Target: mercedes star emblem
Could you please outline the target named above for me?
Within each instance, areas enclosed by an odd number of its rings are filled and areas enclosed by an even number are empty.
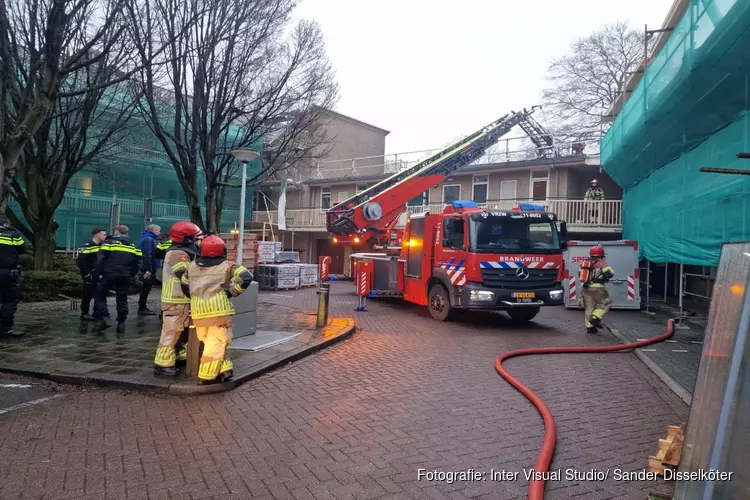
[[[528,279],[529,275],[529,273],[528,268],[524,267],[519,267],[518,269],[517,267],[516,275],[519,279],[523,280]]]

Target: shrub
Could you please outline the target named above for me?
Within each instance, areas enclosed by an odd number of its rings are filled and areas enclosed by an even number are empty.
[[[77,298],[81,297],[82,287],[81,277],[79,272],[50,271],[22,271],[21,276],[21,302],[35,302],[60,300],[59,294]]]

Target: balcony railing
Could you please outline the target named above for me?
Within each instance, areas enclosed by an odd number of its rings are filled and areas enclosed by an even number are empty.
[[[432,149],[366,157],[324,161],[318,163],[313,169],[311,175],[313,179],[344,178],[379,175],[388,175],[405,170],[443,148]],[[524,137],[516,137],[502,140],[492,147],[481,157],[474,161],[472,165],[505,163],[517,161],[530,160],[546,156],[563,157],[593,155],[599,154],[599,139],[573,142],[553,142],[553,147],[537,148]]]
[[[571,228],[621,228],[622,224],[621,210],[622,206],[622,200],[608,200],[596,201],[557,199],[558,200],[535,201],[531,202],[543,206],[545,210],[556,214],[558,219],[566,221]],[[286,211],[287,228],[302,231],[326,231],[325,210],[318,208],[310,209],[291,209]],[[515,207],[520,203],[526,203],[530,200],[511,200],[493,201],[478,204],[481,208],[492,210],[509,210]],[[413,214],[426,212],[435,213],[441,213],[445,206],[442,202],[427,205],[407,206],[407,213]],[[256,211],[253,215],[253,222],[278,224],[278,211]],[[406,219],[403,215],[397,227],[403,227]]]
[[[86,213],[109,214],[112,202],[120,203],[120,215],[143,216],[145,204],[143,199],[121,198],[114,199],[111,197],[90,195],[83,191],[73,191],[66,194],[59,208],[67,211],[84,214]],[[183,202],[162,202],[152,201],[152,219],[157,223],[161,220],[186,220],[189,216],[187,204]],[[225,208],[222,212],[222,219],[225,226],[229,226],[239,218],[239,211]]]

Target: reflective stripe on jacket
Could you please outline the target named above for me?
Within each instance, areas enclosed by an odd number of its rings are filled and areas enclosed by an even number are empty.
[[[191,308],[191,315],[193,319],[210,318],[233,315],[235,311],[229,296],[235,297],[245,291],[252,280],[252,274],[248,269],[241,265],[227,261],[222,258],[199,258],[189,265],[186,272],[182,275],[181,282],[183,286],[183,291],[189,292]]]
[[[178,304],[190,304],[190,298],[185,296],[182,290],[180,279],[187,269],[190,262],[190,256],[187,252],[176,247],[167,250],[164,260],[162,279],[162,289],[161,300],[163,303]]]

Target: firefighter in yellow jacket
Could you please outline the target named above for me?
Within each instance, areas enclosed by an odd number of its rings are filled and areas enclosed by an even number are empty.
[[[589,259],[581,263],[581,267],[579,271],[579,280],[582,285],[582,297],[585,316],[584,321],[588,333],[596,333],[611,305],[611,300],[605,286],[606,282],[614,277],[614,272],[604,259],[604,248],[598,245],[591,248]]]
[[[226,346],[232,339],[232,316],[235,311],[230,298],[238,296],[245,291],[252,281],[253,274],[244,266],[227,261],[225,243],[219,236],[211,235],[202,240],[200,248],[200,256],[190,264],[181,279],[184,293],[190,297],[191,317],[196,330],[198,340],[204,342],[204,349],[200,361],[198,377],[201,384],[224,382],[233,376],[233,366],[227,355]]]
[[[159,375],[174,376],[179,375],[180,370],[176,367],[176,363],[186,361],[187,353],[187,329],[189,325],[190,307],[190,299],[183,294],[180,278],[187,269],[189,264],[198,254],[196,238],[201,234],[200,227],[186,220],[173,225],[170,231],[170,245],[165,250],[163,258],[161,305],[162,313],[162,330],[154,361],[154,374]]]

